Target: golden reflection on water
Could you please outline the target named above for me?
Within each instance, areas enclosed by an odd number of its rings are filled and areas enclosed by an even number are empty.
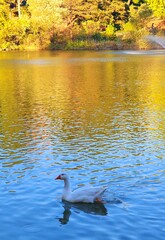
[[[0,128],[3,135],[3,145],[17,149],[22,143],[21,139],[24,137],[37,138],[40,130],[40,137],[46,141],[50,141],[51,133],[51,127],[55,127],[57,132],[66,131],[72,127],[73,134],[87,130],[91,125],[95,128],[110,128],[113,133],[115,127],[123,127],[124,131],[128,131],[128,124],[135,125],[137,132],[141,126],[149,130],[156,129],[164,136],[165,82],[164,83],[165,76],[163,66],[163,56],[133,56],[109,54],[105,54],[90,52],[63,53],[53,54],[48,52],[43,54],[35,53],[25,53],[21,54],[5,53],[1,54],[0,70],[0,117],[1,123]]]

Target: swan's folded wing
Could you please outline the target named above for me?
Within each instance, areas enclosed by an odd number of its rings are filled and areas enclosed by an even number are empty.
[[[94,187],[88,188],[84,187],[79,189],[78,189],[72,192],[70,196],[71,197],[71,201],[74,202],[94,202],[95,199],[101,197],[101,196],[107,188],[99,187]]]

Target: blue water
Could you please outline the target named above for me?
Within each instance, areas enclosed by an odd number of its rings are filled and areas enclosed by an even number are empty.
[[[0,186],[0,239],[5,240],[50,240],[54,239],[105,240],[163,240],[165,235],[165,197],[164,193],[165,179],[165,74],[164,68],[165,60],[165,51],[159,51],[117,51],[81,52],[28,52],[0,53]],[[60,172],[67,172],[70,176],[73,188],[89,185],[94,186],[109,186],[103,197],[104,204],[73,204],[61,201],[63,182],[53,180]]]

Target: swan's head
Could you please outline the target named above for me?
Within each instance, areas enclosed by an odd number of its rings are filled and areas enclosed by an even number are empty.
[[[56,177],[55,180],[64,180],[68,179],[68,175],[66,173],[62,173]]]

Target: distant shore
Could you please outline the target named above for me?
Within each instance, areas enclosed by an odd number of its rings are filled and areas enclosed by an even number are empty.
[[[165,49],[165,41],[165,37],[163,37],[155,36],[156,40],[158,38],[163,38],[163,44],[161,44],[155,41],[150,41],[144,38],[137,41],[130,40],[126,39],[127,40],[122,40],[119,38],[114,39],[116,40],[99,41],[89,40],[77,41],[79,40],[74,41],[70,41],[66,43],[63,43],[51,46],[41,48],[41,47],[34,45],[24,46],[26,45],[21,45],[16,49],[10,49],[10,47],[5,49],[0,49],[0,51],[27,51],[31,51],[52,50],[64,50],[62,51],[71,50],[154,50]]]

